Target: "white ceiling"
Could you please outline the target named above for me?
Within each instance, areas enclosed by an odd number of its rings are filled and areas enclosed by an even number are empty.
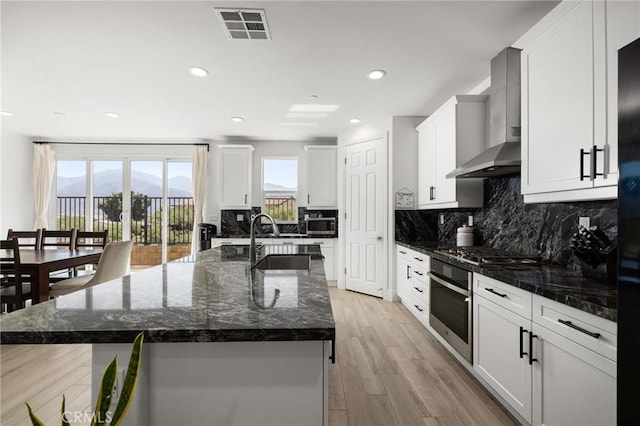
[[[151,1],[117,2],[113,1],[37,2],[2,1],[1,8],[1,110],[13,112],[14,117],[2,117],[2,126],[11,131],[39,138],[195,138],[227,140],[243,137],[260,140],[305,140],[336,136],[354,116],[366,121],[392,115],[427,115],[454,93],[466,93],[489,76],[490,59],[521,36],[556,4],[542,1],[281,1],[243,2],[233,1]],[[273,41],[227,40],[213,7],[264,8]],[[286,118],[292,104],[340,104],[340,108],[326,118],[313,120]],[[190,66],[201,66],[211,71],[209,77],[197,78],[187,72]],[[377,81],[367,79],[368,71],[379,68],[387,70],[387,77]],[[313,122],[313,126],[282,125],[282,123]],[[120,119],[105,117],[107,111],[120,113]],[[242,123],[231,122],[232,115],[245,117]]]

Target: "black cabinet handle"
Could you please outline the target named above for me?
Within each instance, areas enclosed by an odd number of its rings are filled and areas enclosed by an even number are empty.
[[[404,255],[405,254],[407,253],[404,251],[400,250],[399,252]]]
[[[414,305],[415,308],[421,312],[425,311],[420,307],[418,305]]]
[[[591,171],[590,178],[591,180],[595,180],[598,176],[604,176],[604,173],[597,173],[597,153],[600,152],[604,152],[604,149],[600,149],[596,147],[598,146],[593,146],[592,150],[590,151],[592,152],[591,159]]]
[[[247,194],[245,194],[244,197],[244,202],[246,205],[247,201]]]
[[[308,194],[307,198],[308,198],[307,202],[309,205],[310,201],[310,194]]]
[[[521,359],[525,356],[523,355],[528,355],[525,351],[524,353],[523,344],[523,333],[528,333],[528,330],[527,330],[522,327],[520,327],[519,342],[519,356]]]
[[[434,186],[430,186],[430,198],[428,199],[433,200],[435,199],[435,188]]]
[[[582,147],[580,150],[580,181],[583,181],[585,177],[590,177],[590,175],[585,175],[584,172],[584,156],[587,155],[591,155],[591,152],[586,152]]]
[[[578,326],[574,324],[570,321],[559,319],[558,318],[558,322],[569,327],[588,335],[596,339],[598,339],[601,335],[600,333],[592,332]]]
[[[415,290],[421,293],[423,293],[423,290],[418,287],[414,287]]]
[[[411,273],[410,269],[411,269],[410,265],[407,265],[407,277],[405,278],[410,279],[410,275]]]
[[[416,274],[420,276],[423,276],[424,274],[418,271],[414,271],[415,273]]]
[[[538,336],[533,334],[533,332],[529,332],[529,355],[528,353],[529,359],[529,365],[532,365],[533,362],[538,362],[537,358],[533,358],[533,352],[534,354],[533,347],[533,338],[537,338]]]
[[[423,259],[416,257],[413,258],[418,261],[423,262]]]
[[[498,296],[502,298],[506,298],[507,296],[507,294],[505,294],[499,293],[491,288],[485,288],[485,290]]]

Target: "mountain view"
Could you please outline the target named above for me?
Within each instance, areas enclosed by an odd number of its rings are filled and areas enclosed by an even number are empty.
[[[109,195],[113,193],[122,192],[122,174],[121,170],[108,170],[94,174],[94,196],[100,197]],[[134,170],[132,170],[132,192],[141,193],[151,197],[162,197],[162,181],[160,177],[150,174]],[[58,196],[82,196],[86,195],[86,176],[68,177],[58,176]],[[169,197],[192,197],[191,177],[183,176],[174,176],[167,181],[169,186],[168,193]]]

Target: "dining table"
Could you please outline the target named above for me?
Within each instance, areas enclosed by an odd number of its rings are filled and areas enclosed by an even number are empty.
[[[50,273],[79,266],[98,263],[103,251],[102,249],[45,249],[39,250],[20,248],[20,261],[23,274],[30,276],[32,299],[32,305],[49,300],[49,295]]]

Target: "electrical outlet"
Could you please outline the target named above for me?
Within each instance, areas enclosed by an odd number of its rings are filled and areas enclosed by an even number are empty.
[[[579,225],[580,225],[588,229],[590,226],[590,217],[579,217]]]
[[[474,217],[471,215],[469,215],[468,218],[468,226],[473,226],[474,224]]]
[[[439,216],[440,221],[440,225],[444,225],[445,222],[444,213],[441,213]]]
[[[242,214],[237,214],[236,218],[237,222],[241,222],[244,221],[244,215]]]

